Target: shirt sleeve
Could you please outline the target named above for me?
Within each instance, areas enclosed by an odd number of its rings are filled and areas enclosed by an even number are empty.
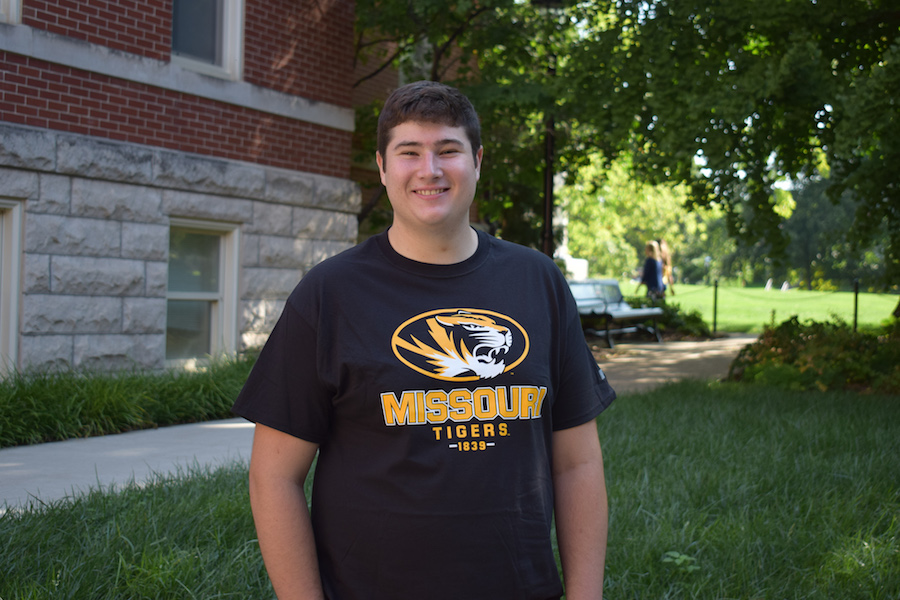
[[[563,361],[560,372],[559,385],[552,411],[554,431],[575,427],[595,418],[614,401],[616,394],[602,370],[597,363],[586,342],[575,302],[567,283],[563,279],[564,291],[563,314],[560,320],[565,333],[561,336]]]
[[[331,399],[333,395],[319,377],[317,365],[318,337],[316,330],[301,316],[292,303],[296,293],[289,300],[232,408],[234,413],[256,423],[262,424],[307,441],[320,444],[325,443],[331,422]]]

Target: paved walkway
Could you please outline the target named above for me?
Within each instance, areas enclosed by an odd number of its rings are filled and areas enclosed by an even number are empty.
[[[253,426],[242,419],[230,419],[98,437],[0,449],[0,513],[11,507],[55,501],[94,489],[145,481],[155,474],[173,473],[195,465],[221,465],[237,460],[249,460]],[[718,379],[726,375],[730,362],[741,347],[752,341],[753,337],[741,336],[701,342],[617,343],[615,351],[599,352],[599,362],[619,395],[647,389],[665,382],[687,378]]]
[[[595,352],[600,365],[619,394],[644,391],[667,382],[686,379],[723,379],[728,373],[729,366],[740,349],[756,340],[756,336],[746,335],[732,335],[728,337],[704,341],[685,341],[658,343],[654,342],[638,343],[617,343],[613,352],[602,348],[600,353]]]

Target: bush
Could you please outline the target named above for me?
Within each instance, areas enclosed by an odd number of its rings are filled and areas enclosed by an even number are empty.
[[[713,336],[709,326],[703,319],[702,315],[699,310],[695,309],[689,311],[682,309],[680,305],[663,301],[660,304],[664,311],[662,317],[658,320],[663,333],[674,332],[680,335],[692,337],[707,338]]]
[[[838,319],[827,323],[812,321],[800,322],[796,316],[778,325],[766,327],[757,341],[743,348],[731,365],[728,380],[768,384],[798,390],[847,390],[870,391],[893,394],[900,393],[900,327],[895,321],[874,332],[855,332],[844,322]]]
[[[661,332],[667,336],[699,338],[708,338],[712,337],[711,329],[704,320],[700,311],[696,309],[688,310],[683,309],[678,303],[668,302],[664,299],[652,300],[646,297],[630,297],[625,299],[632,307],[651,306],[663,308],[663,314],[658,318],[657,323]]]
[[[15,373],[0,383],[0,448],[10,446],[108,434],[169,425],[231,417],[230,408],[254,364],[257,355],[250,353],[235,357],[212,360],[203,368],[192,372],[182,371],[148,372],[132,371],[117,373],[77,372],[39,372]]]

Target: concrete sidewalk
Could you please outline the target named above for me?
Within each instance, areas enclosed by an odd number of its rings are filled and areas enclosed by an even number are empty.
[[[249,461],[254,426],[240,418],[120,434],[9,448],[0,450],[0,514],[13,507],[52,502],[94,489],[148,481],[155,474],[175,473],[195,465],[219,466],[237,460]],[[615,351],[599,352],[599,363],[619,395],[645,390],[669,381],[688,378],[719,379],[726,375],[730,363],[740,348],[756,339],[748,336],[735,336],[716,340],[693,342],[637,343],[623,342],[616,345]]]
[[[595,351],[598,362],[618,394],[645,391],[667,382],[689,379],[721,379],[727,376],[730,365],[740,349],[756,340],[757,336],[737,334],[712,340],[664,342],[633,342],[617,343],[614,350]]]
[[[127,483],[148,481],[156,474],[174,473],[194,465],[218,466],[237,460],[249,461],[254,425],[242,419],[229,419],[111,435],[0,449],[0,514],[8,508],[50,502],[84,493],[91,489],[107,489],[113,485],[121,486]]]

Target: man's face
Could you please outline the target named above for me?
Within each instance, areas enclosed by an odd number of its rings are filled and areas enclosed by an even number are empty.
[[[468,226],[468,212],[474,197],[481,164],[482,148],[474,158],[472,148],[463,128],[431,123],[408,121],[395,127],[392,131],[385,155],[376,154],[382,182],[385,186],[394,211],[393,226],[405,232],[417,233],[442,230],[449,231]]]

